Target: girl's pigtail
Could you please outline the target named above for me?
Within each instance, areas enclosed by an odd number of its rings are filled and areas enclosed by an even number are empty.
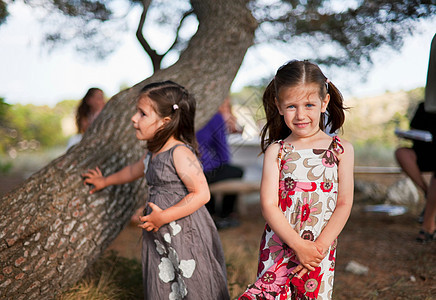
[[[192,147],[196,155],[198,155],[198,145],[195,134],[195,126],[194,122],[196,107],[196,102],[192,95],[190,95],[183,87],[183,92],[179,100],[176,104],[179,108],[174,110],[174,113],[175,137],[185,143]]]
[[[274,78],[268,85],[265,90],[262,99],[266,117],[266,123],[263,127],[261,131],[261,149],[263,153],[267,150],[266,149],[270,143],[270,134],[268,137],[268,132],[272,122],[273,111],[275,107],[275,95]]]
[[[289,128],[286,125],[283,118],[279,113],[278,109],[276,105],[276,101],[277,93],[275,85],[275,79],[273,79],[266,88],[264,92],[262,100],[265,111],[266,117],[266,123],[261,131],[261,151],[264,153],[270,144],[280,139],[287,137],[291,132]]]
[[[330,126],[330,133],[334,133],[341,128],[345,120],[345,115],[344,111],[347,109],[344,105],[344,100],[342,94],[332,82],[328,80],[328,83],[326,80],[327,87],[327,91],[330,95],[330,100],[328,106],[327,105],[328,117],[327,121],[325,124]]]

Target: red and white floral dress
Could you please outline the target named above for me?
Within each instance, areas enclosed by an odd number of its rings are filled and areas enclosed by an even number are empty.
[[[290,224],[302,238],[314,241],[320,234],[328,222],[336,206],[338,187],[338,160],[336,155],[344,151],[339,139],[335,135],[328,149],[307,149],[295,150],[293,146],[280,141],[281,147],[278,156],[280,164],[279,199],[279,206]],[[293,250],[283,243],[267,223],[262,238],[260,248],[258,272],[256,282],[248,287],[240,299],[316,299],[323,300],[332,298],[335,263],[335,258],[337,239],[330,247],[327,255],[315,270],[307,273],[300,279],[290,273],[299,263]]]

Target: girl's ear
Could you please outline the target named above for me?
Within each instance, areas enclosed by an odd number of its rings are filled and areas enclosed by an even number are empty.
[[[283,113],[280,106],[278,101],[276,97],[274,97],[274,99],[275,105],[278,110],[280,115],[283,115]]]
[[[170,117],[165,117],[159,120],[159,122],[160,126],[158,127],[163,127],[167,125],[171,119]]]
[[[327,93],[325,97],[321,102],[321,112],[326,112],[327,107],[330,100],[330,94]]]

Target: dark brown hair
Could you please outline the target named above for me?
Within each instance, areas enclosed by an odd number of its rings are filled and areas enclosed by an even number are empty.
[[[88,90],[84,97],[81,101],[77,109],[76,116],[76,124],[78,131],[78,133],[83,133],[85,132],[85,128],[83,128],[83,125],[82,120],[89,117],[91,108],[89,104],[87,103],[88,99],[92,97],[97,91],[103,91],[99,88],[93,87]]]
[[[142,88],[139,95],[138,100],[146,96],[150,98],[154,109],[160,118],[170,117],[170,121],[158,129],[155,135],[152,139],[147,141],[147,147],[150,152],[158,152],[172,135],[178,140],[192,147],[192,148],[198,156],[198,147],[195,132],[194,120],[195,118],[196,102],[194,98],[183,86],[171,81],[164,81],[149,84]]]
[[[263,95],[263,104],[265,111],[267,121],[261,132],[261,146],[262,152],[265,152],[268,146],[277,140],[284,139],[292,133],[285,123],[283,116],[279,112],[274,99],[280,100],[278,96],[282,88],[290,88],[305,84],[317,84],[319,88],[318,92],[320,99],[324,99],[327,94],[330,94],[330,100],[328,105],[326,114],[322,113],[319,126],[323,131],[327,125],[331,125],[330,133],[335,132],[342,127],[345,120],[343,98],[340,92],[333,83],[330,82],[317,65],[306,60],[304,61],[292,60],[279,68],[274,78],[268,85]],[[327,115],[327,119],[325,123],[325,115]]]

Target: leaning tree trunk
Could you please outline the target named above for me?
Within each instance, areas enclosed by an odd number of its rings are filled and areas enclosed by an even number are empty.
[[[200,25],[197,32],[176,64],[169,68],[156,73],[150,78],[112,97],[101,114],[79,144],[32,176],[19,187],[0,199],[0,298],[17,299],[53,298],[81,278],[86,267],[96,259],[119,233],[131,216],[138,201],[144,199],[145,184],[142,180],[129,184],[110,187],[89,196],[89,187],[84,185],[80,174],[89,168],[100,167],[104,174],[109,174],[138,159],[144,153],[143,146],[135,138],[130,119],[135,110],[135,98],[142,86],[153,81],[171,79],[187,87],[197,98],[197,124],[204,124],[212,115],[226,95],[248,48],[253,43],[254,31],[257,25],[246,6],[246,1],[191,0]]]

